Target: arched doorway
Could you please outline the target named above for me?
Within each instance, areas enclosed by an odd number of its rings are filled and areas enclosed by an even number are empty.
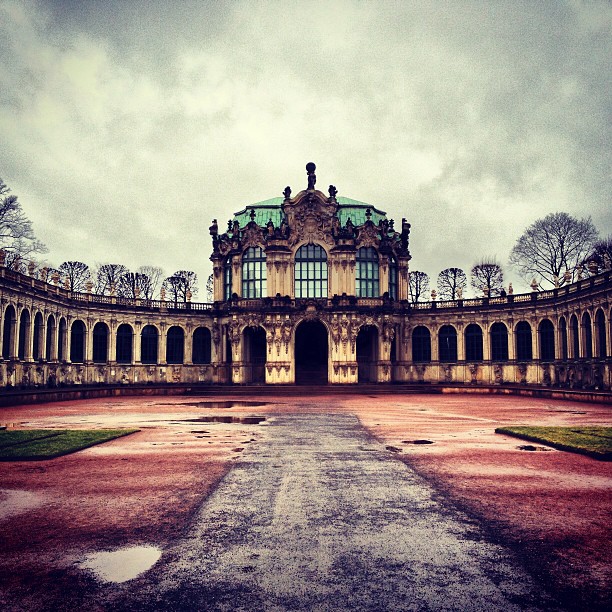
[[[319,321],[304,321],[298,325],[295,334],[295,360],[296,384],[327,384],[328,380],[328,333],[324,325]]]
[[[260,384],[265,383],[265,366],[267,353],[266,338],[266,334],[264,328],[259,327],[248,327],[244,329],[243,342],[244,350],[243,354],[246,368],[245,373],[245,383]]]
[[[363,326],[359,331],[356,342],[356,348],[358,367],[358,383],[378,382],[377,374],[378,356],[378,329],[374,326]]]

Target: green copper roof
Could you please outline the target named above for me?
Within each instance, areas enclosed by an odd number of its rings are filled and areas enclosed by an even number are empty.
[[[240,227],[246,226],[250,221],[251,210],[255,210],[255,222],[261,226],[265,226],[271,218],[275,227],[279,227],[282,221],[281,203],[285,200],[281,197],[276,197],[253,204],[234,214],[234,219],[239,221]],[[366,210],[369,208],[371,212],[371,220],[374,224],[378,224],[380,220],[386,218],[386,213],[366,203],[355,200],[347,197],[340,196],[336,198],[339,204],[338,215],[341,225],[344,226],[349,218],[354,226],[362,225],[366,220]]]

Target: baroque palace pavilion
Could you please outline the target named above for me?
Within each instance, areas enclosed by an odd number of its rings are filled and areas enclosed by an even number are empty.
[[[424,383],[448,385],[525,385],[610,390],[612,381],[612,270],[594,270],[572,283],[551,290],[493,297],[410,303],[409,296],[409,225],[404,218],[399,228],[376,207],[338,195],[332,184],[326,194],[316,188],[315,164],[307,164],[308,186],[293,197],[289,186],[281,197],[251,205],[236,213],[223,234],[214,220],[212,225],[213,303],[177,302],[71,292],[30,265],[27,275],[5,266],[0,252],[0,386],[26,388],[100,384],[289,384]]]

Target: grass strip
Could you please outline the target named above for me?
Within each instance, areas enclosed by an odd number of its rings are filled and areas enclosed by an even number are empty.
[[[529,426],[497,427],[494,432],[516,437],[521,439],[544,444],[560,450],[583,454],[598,459],[608,461],[612,460],[612,427],[549,427]]]
[[[27,443],[31,441],[60,435],[61,431],[55,430],[2,430],[0,433],[0,449],[19,444]]]
[[[139,431],[138,429],[99,429],[95,430],[26,430],[39,437],[10,446],[0,447],[0,461],[31,460],[41,460],[54,458],[71,453]],[[12,431],[8,432],[0,431],[0,442],[6,434],[18,433]],[[57,435],[44,435],[50,432]]]

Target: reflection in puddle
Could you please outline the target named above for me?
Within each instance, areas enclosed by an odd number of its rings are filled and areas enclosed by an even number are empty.
[[[266,417],[258,416],[229,416],[213,415],[211,416],[205,416],[189,419],[182,420],[182,422],[188,422],[192,423],[194,422],[227,423],[254,424],[258,424],[266,420]]]
[[[222,409],[243,408],[256,407],[268,405],[268,402],[254,401],[226,400],[220,401],[216,401],[206,401],[194,403],[185,403],[181,404],[166,402],[160,402],[153,404],[157,406],[190,407],[194,407],[202,409]]]
[[[121,583],[135,578],[152,567],[160,559],[162,552],[160,548],[153,546],[135,546],[110,552],[100,552],[89,555],[79,566],[83,569],[87,569],[93,572],[99,579],[109,582]]]

